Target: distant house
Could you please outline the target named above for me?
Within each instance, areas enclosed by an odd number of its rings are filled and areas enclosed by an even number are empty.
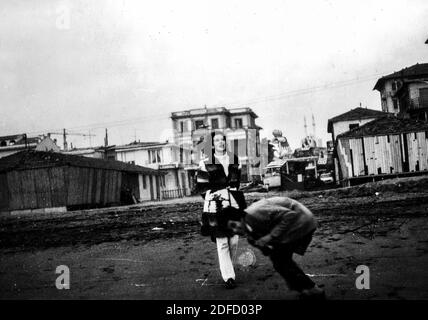
[[[336,137],[341,134],[350,130],[357,128],[370,122],[378,118],[383,117],[389,113],[376,110],[358,107],[349,111],[334,117],[328,120],[328,125],[327,130],[332,136],[332,141],[334,150],[333,153],[333,162],[334,164],[335,180],[337,184],[341,180],[339,167],[336,150],[337,144]]]
[[[45,211],[62,211],[75,208],[89,208],[132,203],[136,201],[160,199],[160,185],[159,178],[162,174],[155,170],[139,166],[119,162],[51,152],[43,152],[31,150],[20,152],[0,159],[0,211],[12,212],[25,210],[30,211],[38,210]]]
[[[75,155],[83,156],[92,158],[103,159],[105,158],[105,149],[104,147],[100,147],[96,148],[88,147],[90,148],[75,148],[67,150],[61,150],[60,152],[64,154]]]
[[[363,125],[380,117],[384,117],[386,113],[381,111],[359,107],[357,107],[349,111],[334,117],[328,120],[328,125],[327,132],[332,134],[332,138],[333,144],[338,135]]]
[[[126,145],[114,146],[108,147],[107,153],[110,157],[114,153],[116,160],[132,164],[144,166],[165,173],[160,177],[161,199],[181,197],[190,195],[193,181],[187,170],[185,170],[185,165],[190,163],[191,151],[185,148],[169,142],[134,142]]]
[[[336,150],[340,168],[342,184],[348,185],[402,175],[424,174],[428,174],[428,123],[420,120],[391,117],[384,117],[372,121],[360,127],[341,134],[337,136],[337,146]]]
[[[378,79],[373,89],[380,92],[382,108],[383,111],[399,114],[404,116],[428,121],[428,63],[421,64],[417,64],[393,73]]]
[[[0,136],[0,158],[5,157],[24,150],[33,150],[37,149],[39,151],[52,151],[57,152],[60,148],[57,146],[55,141],[48,136],[44,137],[40,136],[34,137],[27,137],[27,133],[14,135],[4,136]]]

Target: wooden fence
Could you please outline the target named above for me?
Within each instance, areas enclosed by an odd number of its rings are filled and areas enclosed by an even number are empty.
[[[186,188],[180,188],[178,189],[162,190],[162,199],[167,199],[182,198],[186,196],[187,190]]]

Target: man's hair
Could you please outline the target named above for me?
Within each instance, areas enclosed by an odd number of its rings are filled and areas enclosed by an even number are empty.
[[[246,213],[246,212],[240,209],[233,207],[229,206],[221,210],[221,211],[217,216],[217,220],[219,225],[223,226],[227,226],[228,221],[241,221],[241,219],[245,217]]]

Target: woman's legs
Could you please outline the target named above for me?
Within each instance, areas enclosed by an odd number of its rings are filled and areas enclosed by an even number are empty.
[[[226,237],[216,238],[218,256],[219,260],[219,264],[222,277],[225,282],[229,279],[235,280],[235,274],[233,266],[232,257],[235,255],[239,237],[237,235],[230,238]]]

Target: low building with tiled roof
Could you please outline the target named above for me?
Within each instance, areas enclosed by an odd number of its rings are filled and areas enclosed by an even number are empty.
[[[409,117],[425,120],[428,121],[428,63],[424,63],[420,64],[416,64],[385,76],[378,79],[373,89],[380,91],[382,109],[383,111],[398,114],[402,114]]]
[[[334,142],[337,136],[342,133],[363,125],[367,123],[380,117],[384,117],[387,113],[377,110],[370,109],[366,108],[358,107],[349,111],[334,117],[328,120],[327,132],[332,134],[332,141]]]

